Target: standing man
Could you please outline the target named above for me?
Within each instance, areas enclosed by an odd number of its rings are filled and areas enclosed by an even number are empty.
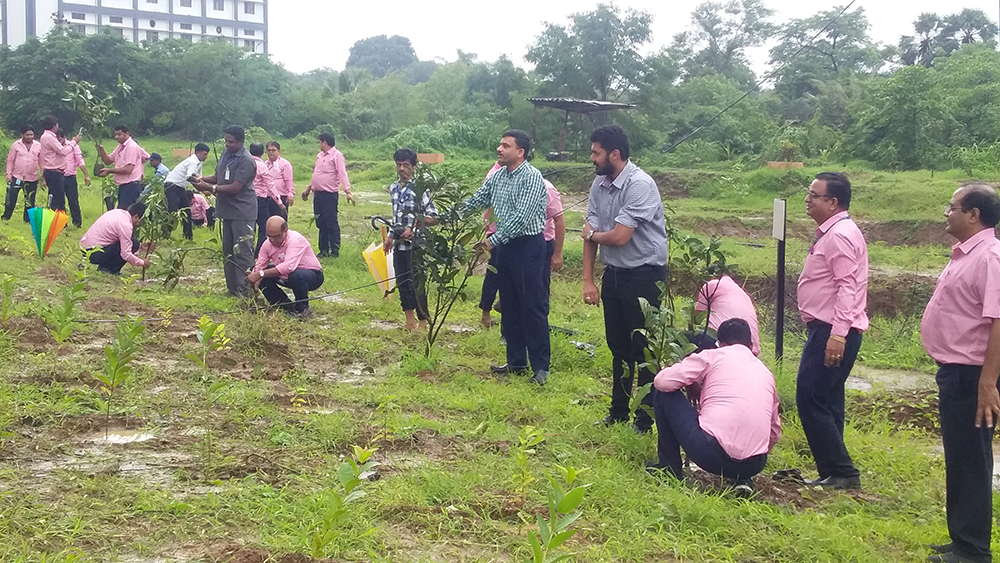
[[[66,167],[64,173],[64,190],[67,202],[70,209],[70,213],[73,225],[78,228],[82,228],[82,215],[79,200],[79,195],[77,174],[77,170],[82,171],[87,186],[91,185],[90,177],[79,144],[73,145],[73,152],[66,157]],[[61,143],[66,144],[67,142],[64,131],[60,128],[56,134]]]
[[[35,205],[35,201],[40,173],[40,164],[39,159],[41,146],[39,142],[35,142],[35,129],[30,126],[26,126],[21,129],[21,138],[12,144],[7,157],[5,174],[7,187],[3,214],[2,218],[5,222],[12,217],[17,201],[19,191],[24,190],[25,204],[23,218],[24,222],[29,222],[27,210]]]
[[[563,248],[565,236],[565,221],[561,199],[561,195],[551,182],[544,180],[547,196],[545,229],[543,233],[546,243],[547,259],[545,263],[544,279],[546,295],[550,295],[551,275],[553,271],[559,272],[563,264]],[[546,298],[546,308],[550,303]]]
[[[72,154],[81,137],[78,135],[66,144],[60,142],[57,134],[59,129],[57,117],[49,115],[43,121],[43,133],[40,140],[40,165],[43,171],[43,189],[47,185],[49,193],[49,208],[55,210],[65,210],[65,189],[64,174],[68,157]]]
[[[210,149],[207,144],[199,143],[195,147],[194,153],[177,165],[165,178],[164,188],[169,213],[173,213],[183,210],[182,217],[183,236],[188,240],[193,240],[192,216],[189,189],[191,185],[190,179],[201,174],[203,163],[207,158]]]
[[[276,141],[269,141],[266,146],[268,157],[267,165],[274,176],[280,192],[283,194],[281,199],[286,208],[285,217],[287,220],[287,208],[291,207],[294,201],[295,192],[294,189],[293,170],[291,164],[280,155],[280,144]]]
[[[314,212],[319,233],[319,257],[338,257],[341,243],[341,234],[338,219],[338,206],[339,192],[342,186],[346,197],[350,203],[355,204],[346,170],[345,159],[340,151],[335,148],[335,138],[331,132],[323,132],[318,136],[320,150],[317,157],[311,181],[302,195],[303,201],[308,201],[310,193],[315,191]]]
[[[868,276],[868,254],[864,236],[848,214],[851,198],[851,184],[842,173],[825,172],[817,175],[805,197],[806,211],[818,226],[813,244],[806,258],[798,284],[798,306],[801,317],[808,327],[808,336],[801,358],[797,378],[796,401],[801,422],[818,469],[819,478],[810,484],[842,489],[860,487],[860,476],[846,448],[843,437],[845,410],[845,384],[861,346],[862,333],[870,326],[866,311]]]
[[[662,200],[653,179],[629,160],[629,143],[626,133],[616,124],[597,128],[591,135],[592,147],[591,161],[596,166],[596,177],[591,187],[586,220],[582,230],[584,249],[583,297],[586,304],[597,306],[603,299],[606,339],[613,356],[613,385],[610,412],[602,421],[606,426],[630,421],[630,403],[636,366],[645,362],[646,338],[634,331],[646,325],[638,298],[642,297],[655,306],[660,306],[660,291],[655,282],[666,281],[667,241]],[[638,409],[632,429],[640,433],[650,433],[653,421],[645,409]],[[600,293],[594,281],[594,268],[599,247],[604,270]],[[649,368],[639,368],[638,386],[653,383],[654,375]],[[652,407],[650,394],[643,403]]]
[[[216,195],[216,216],[222,220],[222,248],[224,256],[224,272],[228,290],[231,296],[249,298],[251,294],[246,280],[254,262],[254,226],[257,215],[257,202],[253,184],[256,173],[256,166],[251,156],[244,146],[245,134],[243,127],[232,125],[225,130],[225,151],[216,166],[215,174],[207,177],[196,176],[192,184],[198,190]]]
[[[249,148],[249,152],[254,160],[256,171],[254,182],[254,188],[257,199],[257,217],[256,221],[257,239],[255,250],[259,253],[266,237],[266,228],[267,220],[272,216],[286,216],[285,207],[281,200],[281,195],[277,190],[275,179],[271,171],[261,158],[264,153],[264,145],[260,143],[252,143]]]
[[[499,164],[504,167],[489,175],[478,192],[457,207],[459,215],[491,207],[498,230],[476,245],[477,250],[497,252],[496,267],[500,283],[500,297],[502,304],[501,328],[507,341],[505,365],[490,367],[495,374],[507,374],[522,372],[531,369],[534,373],[531,381],[539,385],[546,384],[550,362],[550,343],[544,279],[544,271],[547,254],[543,232],[545,223],[546,191],[541,173],[528,163],[532,142],[523,130],[510,130],[504,133],[497,151]]]
[[[128,127],[119,124],[114,131],[115,138],[119,144],[109,156],[102,145],[98,145],[98,154],[104,164],[115,166],[102,168],[98,173],[98,177],[104,177],[109,174],[113,175],[114,181],[118,188],[118,209],[125,209],[138,200],[142,190],[140,182],[142,175],[142,167],[150,155],[136,143],[130,135]],[[115,203],[110,197],[107,203],[109,208]]]
[[[307,239],[299,233],[288,229],[287,222],[281,216],[273,216],[268,219],[265,227],[267,240],[262,247],[252,273],[247,277],[247,281],[260,289],[271,305],[280,307],[288,313],[302,320],[311,315],[308,293],[320,289],[324,280],[322,267]],[[294,304],[278,285],[292,289],[295,300]]]
[[[406,326],[407,330],[425,329],[429,318],[426,292],[424,287],[417,287],[413,270],[413,257],[414,239],[419,236],[418,231],[420,227],[436,224],[437,210],[432,201],[428,190],[424,192],[419,205],[412,180],[417,162],[417,153],[410,148],[403,148],[396,151],[393,156],[398,178],[389,188],[393,213],[392,227],[383,244],[383,252],[387,255],[391,253],[401,305],[406,318]],[[423,217],[418,226],[418,216]]]
[[[154,171],[154,178],[160,178],[165,181],[170,172],[170,169],[162,163],[162,158],[160,154],[155,152],[150,154],[148,160],[149,164]]]
[[[144,269],[149,267],[150,261],[141,259],[134,254],[138,249],[139,243],[135,230],[142,222],[146,207],[145,203],[137,202],[126,210],[118,209],[110,210],[101,215],[88,230],[80,241],[81,249],[90,252],[89,261],[98,266],[98,272],[114,275],[120,275],[121,268],[127,263]]]
[[[946,468],[946,504],[950,544],[930,547],[940,554],[929,557],[928,561],[952,563],[987,563],[991,561],[992,489],[993,467],[992,440],[996,423],[1000,416],[1000,396],[997,391],[1000,371],[1000,246],[995,229],[1000,219],[1000,199],[993,188],[984,184],[968,184],[955,192],[945,212],[947,232],[957,239],[950,262],[939,277],[935,290],[923,314],[921,333],[924,348],[939,366],[936,378],[939,389],[941,430]]]

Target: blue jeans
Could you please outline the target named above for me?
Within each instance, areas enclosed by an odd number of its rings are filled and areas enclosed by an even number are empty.
[[[658,446],[659,466],[671,472],[678,478],[683,477],[683,466],[680,451],[682,447],[691,461],[706,471],[729,479],[740,480],[749,479],[763,470],[767,460],[767,454],[761,454],[742,460],[735,460],[729,456],[715,438],[700,427],[697,411],[681,391],[667,393],[659,391],[654,388],[651,392],[658,436]]]
[[[324,279],[323,270],[297,269],[289,274],[285,281],[278,278],[261,278],[260,289],[271,305],[277,306],[289,312],[301,312],[309,309],[308,294],[322,286]],[[292,289],[295,299],[294,303],[289,299],[287,293],[278,286],[286,287]]]

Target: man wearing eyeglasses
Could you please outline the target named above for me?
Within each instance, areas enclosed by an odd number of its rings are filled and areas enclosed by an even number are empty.
[[[799,277],[797,298],[800,315],[808,328],[808,335],[798,370],[796,400],[801,423],[817,466],[819,478],[809,484],[840,489],[860,487],[860,474],[847,451],[843,437],[845,410],[845,385],[861,345],[862,333],[870,326],[866,311],[868,276],[868,256],[866,242],[863,235],[848,213],[851,199],[851,183],[842,173],[824,172],[816,176],[805,197],[806,212],[819,226]]]

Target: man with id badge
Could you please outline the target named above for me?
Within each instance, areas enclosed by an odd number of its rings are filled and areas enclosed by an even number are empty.
[[[35,141],[35,129],[30,126],[26,126],[21,129],[21,139],[13,143],[8,154],[6,164],[6,180],[7,188],[2,219],[6,221],[11,218],[16,207],[19,191],[24,190],[25,204],[23,218],[24,222],[29,222],[27,210],[35,205],[35,201],[40,173],[39,160],[41,144]]]
[[[224,270],[228,292],[235,297],[247,297],[251,295],[246,279],[254,264],[254,227],[257,217],[257,198],[253,184],[257,171],[256,164],[244,145],[245,133],[242,127],[232,125],[225,130],[225,151],[218,162],[214,175],[205,177],[195,174],[191,178],[191,185],[200,191],[216,196],[216,217],[222,220],[222,247],[224,258]]]

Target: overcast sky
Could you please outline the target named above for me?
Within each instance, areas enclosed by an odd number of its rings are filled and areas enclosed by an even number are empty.
[[[272,58],[291,71],[299,73],[319,68],[343,69],[351,47],[357,40],[378,35],[402,35],[410,39],[420,60],[455,61],[459,50],[477,54],[481,60],[492,61],[505,54],[518,65],[525,66],[523,55],[543,29],[546,22],[565,24],[570,13],[592,11],[599,1],[549,0],[503,3],[456,0],[335,2],[330,0],[272,0],[269,4],[270,51]],[[1000,14],[1000,3],[996,0],[958,0],[954,3],[937,0],[858,0],[852,9],[863,8],[871,24],[870,33],[877,42],[896,44],[900,35],[912,33],[912,23],[921,12],[955,13],[966,7],[982,9],[995,20]],[[622,9],[630,8],[648,11],[653,17],[653,39],[650,52],[669,43],[673,35],[689,26],[691,10],[703,0],[624,0],[615,3]],[[810,2],[799,0],[764,0],[776,13],[775,22],[804,17],[845,4],[850,0],[821,0]],[[766,54],[756,53],[753,58],[759,67],[766,61]],[[505,10],[522,5],[516,12],[488,10]]]

